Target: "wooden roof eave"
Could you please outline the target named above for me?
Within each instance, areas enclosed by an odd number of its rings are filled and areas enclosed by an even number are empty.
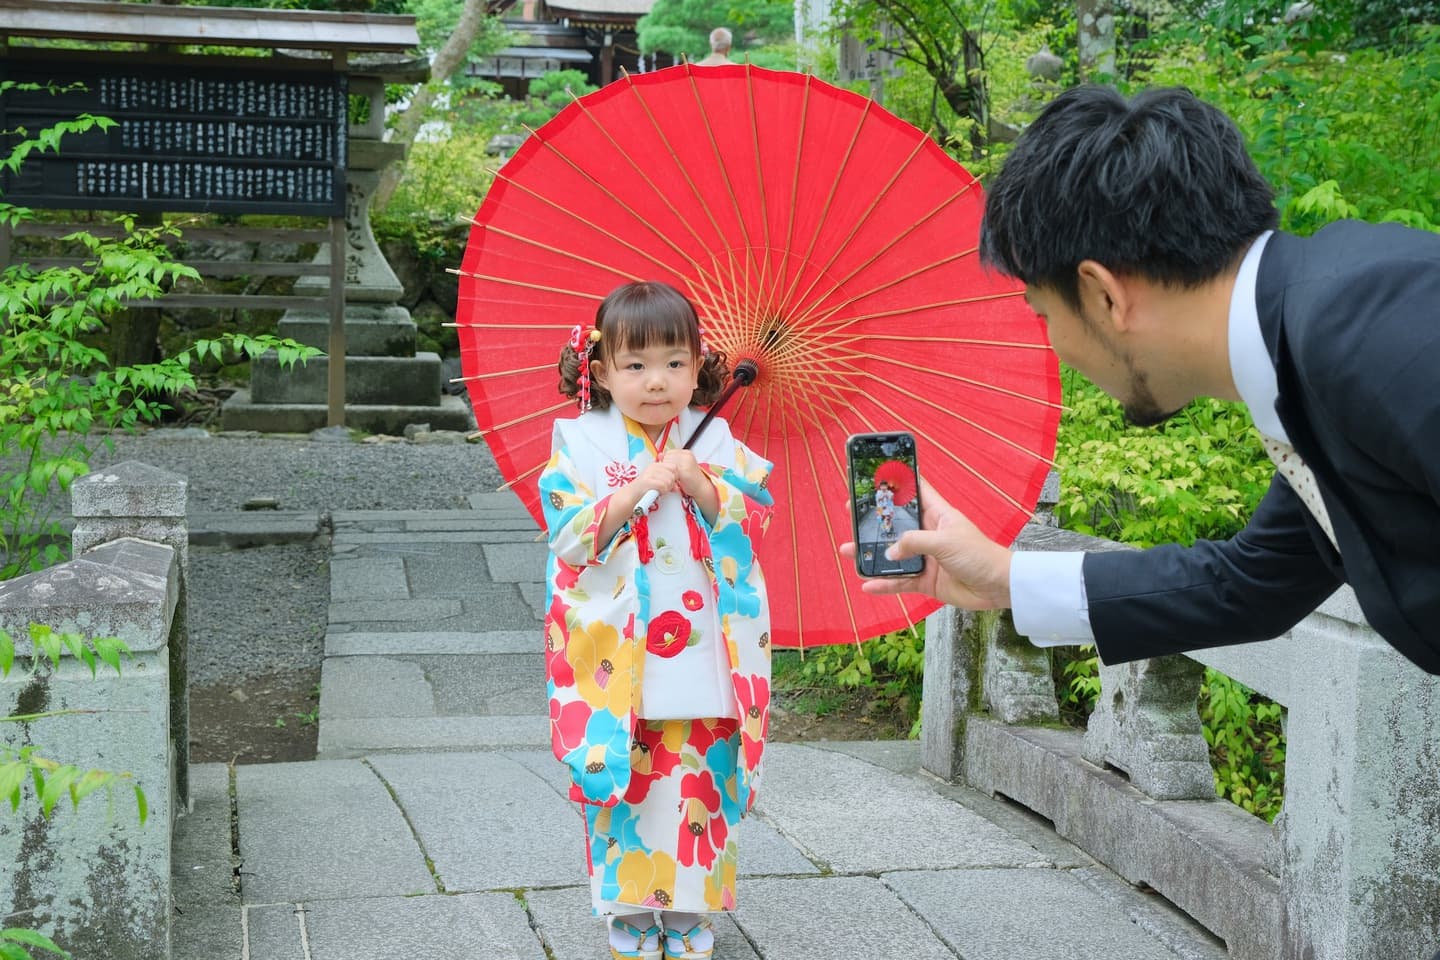
[[[420,45],[413,16],[405,16],[292,10],[203,7],[73,0],[0,0],[0,36],[82,40],[96,42],[125,42],[303,49],[329,51],[408,52]]]

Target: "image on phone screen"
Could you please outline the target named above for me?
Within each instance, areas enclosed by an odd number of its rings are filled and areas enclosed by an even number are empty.
[[[854,435],[846,442],[857,569],[862,577],[895,577],[916,575],[923,570],[924,557],[895,560],[887,559],[884,551],[906,531],[920,528],[919,488],[915,441],[908,432]]]

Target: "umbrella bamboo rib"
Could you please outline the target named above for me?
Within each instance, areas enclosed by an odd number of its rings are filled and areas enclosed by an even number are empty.
[[[591,267],[609,271],[629,281],[636,281],[643,279],[633,274],[623,271],[612,265],[590,257],[510,231],[491,225],[486,229],[497,234],[553,254],[562,259],[568,259]],[[640,253],[638,249],[629,244],[619,240],[611,235],[610,239]],[[661,263],[653,257],[641,253],[653,262]],[[668,265],[659,264],[667,269],[671,269]]]
[[[855,342],[869,342],[878,340],[895,341],[910,343],[930,343],[963,346],[980,346],[1013,349],[1049,351],[1050,347],[1046,344],[1037,342],[1009,341],[962,337],[928,336],[884,334],[857,334],[844,340],[835,342],[835,345],[848,345]]]
[[[598,301],[603,300],[603,295],[584,291],[577,291],[502,277],[474,273],[447,267],[447,271],[462,277],[529,289],[575,297],[583,299]],[[471,324],[466,326],[475,326]]]
[[[749,228],[735,192],[734,185],[715,136],[714,130],[699,94],[693,67],[687,66],[688,77],[696,108],[705,129],[713,154],[716,168],[726,188],[736,219],[740,226],[744,246],[758,273],[759,265],[755,262],[754,245],[749,234]],[[747,270],[746,299],[748,303],[751,299],[748,282],[749,274]],[[691,185],[700,200],[698,189],[691,181]],[[687,170],[686,179],[690,182]],[[747,75],[750,68],[746,65]],[[667,137],[666,142],[668,149],[669,143]]]
[[[828,218],[841,178],[837,176],[833,178],[826,198],[820,209],[803,261],[807,265],[811,260],[822,229]],[[867,98],[837,169],[843,170],[848,166],[873,102]],[[803,271],[796,271],[793,283],[781,299],[781,311],[785,310],[794,298],[794,294],[803,276]],[[793,236],[793,221],[796,205],[792,203],[791,212],[792,217],[791,232]],[[797,160],[797,170],[802,167],[803,154]],[[809,89],[809,80],[807,75],[807,94]]]
[[[630,76],[627,72],[624,77],[629,85],[628,90],[634,97],[650,121],[675,166],[688,185],[714,231],[719,244],[726,245],[726,238],[703,196],[694,182],[689,171],[681,162],[662,126],[652,112],[648,103],[635,86]],[[632,165],[651,189],[681,222],[702,247],[709,247],[686,219],[671,204],[668,198],[640,167],[632,161]]]
[[[443,322],[442,327],[452,328],[509,330],[520,329],[545,330],[557,331],[567,329],[574,325],[561,323],[535,324],[472,322],[458,322]]]
[[[767,431],[762,435],[764,443],[758,453],[768,461],[777,467],[781,467],[787,480],[785,488],[789,488],[789,478],[793,476],[788,447],[783,445],[778,453],[771,450],[772,431]],[[758,396],[765,401],[764,422],[773,424],[775,415],[772,391],[768,390],[759,395],[752,393],[757,387],[753,385],[740,395],[742,402],[750,401],[752,397]],[[792,556],[799,556],[795,553],[796,543],[796,531],[793,498],[784,507],[789,511]],[[796,631],[798,637],[803,637],[803,610],[799,602],[799,586],[797,577],[795,607],[797,620]],[[758,400],[749,404],[754,408],[752,415],[760,409]],[[784,457],[782,464],[781,453]],[[801,645],[803,650],[803,639]]]
[[[702,272],[698,272],[692,280],[691,293],[695,293],[695,286],[703,283],[705,295],[709,298],[696,305],[701,316],[719,320],[725,329],[738,331],[742,326],[741,319],[735,312],[735,306],[730,299],[721,296],[710,276]]]
[[[515,187],[534,199],[541,202],[626,248],[638,255],[647,259],[670,272],[675,274],[674,268],[660,260],[649,252],[622,238],[613,231],[602,227],[572,210],[505,176],[505,182]],[[661,232],[658,236],[680,257],[690,262],[692,266],[698,266],[684,251]],[[504,232],[493,225],[483,225],[472,218],[471,222],[477,226],[533,243],[526,238]],[[568,256],[577,257],[567,251],[558,251]]]
[[[848,488],[849,481],[847,467],[840,459],[833,446],[826,446],[830,453],[833,468],[837,474],[846,478],[845,482]],[[820,411],[828,415],[841,430],[850,431],[848,426],[833,407],[820,405],[814,407],[812,411]],[[913,630],[914,624],[903,597],[896,595],[891,598],[898,606],[901,614]],[[843,565],[838,549],[839,541],[834,539],[834,532],[826,513],[827,527],[831,533],[832,542],[838,544],[834,556],[842,578],[844,574]],[[852,632],[856,637],[857,645],[863,638],[859,637],[859,628],[855,624],[853,605],[846,593],[847,606],[850,610],[852,625]],[[865,427],[872,432],[876,429],[876,425],[868,422]],[[820,426],[818,416],[812,416],[812,422]],[[846,491],[853,497],[853,491]]]
[[[533,366],[451,378],[448,383],[466,383],[534,373],[554,368],[555,364],[550,363]]]
[[[1007,445],[1029,457],[1044,463],[1053,468],[1059,467],[1055,461],[995,431],[968,417],[951,407],[944,406],[929,398],[886,381],[881,380],[851,365],[847,364],[858,377],[867,377],[876,381],[914,401],[955,419]]]
[[[1064,410],[1063,404],[1030,394],[1020,392],[975,379],[917,364],[905,362],[893,357],[855,354],[859,356],[911,370],[923,372],[978,388],[1024,400],[1057,410]],[[879,380],[887,386],[895,386],[891,381]]]
[[[671,241],[650,220],[632,207],[596,178],[589,173],[551,142],[543,139],[539,142],[639,223],[672,248],[689,262],[693,268],[698,268],[699,264]],[[597,121],[581,99],[574,104],[621,154],[664,203],[681,223],[687,227],[698,242],[703,243],[688,223],[669,202],[662,192],[658,190],[643,170],[615,140],[608,130]]]
[[[807,432],[800,421],[802,412],[809,412],[814,423],[814,409],[802,398],[796,395],[788,382],[781,386],[787,395],[784,403],[779,405],[782,412],[781,432],[793,440],[806,436]],[[796,498],[791,497],[787,504],[792,542],[792,556],[799,557],[798,531],[804,519],[797,511]],[[812,489],[824,489],[819,472],[808,444],[804,448],[805,465],[809,467]],[[793,448],[788,442],[784,447],[790,479],[788,489],[799,489],[796,459],[792,456]],[[859,633],[852,599],[847,592],[843,596],[852,627],[852,633]],[[821,517],[832,544],[837,544],[829,515],[822,508]],[[797,612],[803,609],[801,601],[801,576],[794,577]],[[797,624],[797,636],[803,650],[804,622]],[[837,560],[837,582],[843,582],[843,570],[838,567],[838,549],[833,553]]]
[[[890,192],[901,171],[897,170],[894,176],[876,196],[871,205],[852,227],[850,235],[836,250],[806,294],[810,303],[821,304],[863,271],[878,262],[914,233],[968,193],[974,185],[974,181],[965,184],[933,207],[921,217],[910,220],[904,228],[885,243],[871,248],[868,255],[842,278],[832,281],[830,288],[821,295],[809,298],[811,290],[849,244],[850,240]],[[917,275],[963,258],[977,251],[978,246],[950,255],[914,270],[909,276]],[[815,322],[822,322],[844,307],[885,288],[884,286],[851,297],[817,318]],[[923,145],[922,141],[909,159],[913,158]]]
[[[966,306],[1023,296],[1023,291],[1015,291],[938,301],[865,314],[859,314],[848,319],[853,322],[880,319],[958,306]],[[912,338],[906,335],[880,334],[866,334],[869,339],[896,339],[907,340]],[[1035,346],[1049,349],[1047,344],[1016,344],[1022,346]]]
[[[909,281],[932,270],[938,269],[974,254],[978,248],[971,248],[963,251],[958,251],[940,259],[916,268],[907,273],[897,275],[879,285],[855,294],[831,306],[821,313],[808,313],[803,316],[806,324],[824,324],[846,308],[857,302]],[[814,303],[822,302],[856,275],[860,267],[835,284]],[[842,329],[857,322],[858,318],[847,318],[827,326],[829,330]],[[897,244],[909,231],[894,240]],[[866,266],[874,262],[872,258],[866,262]]]
[[[875,194],[866,208],[851,224],[849,232],[834,248],[829,259],[814,276],[806,290],[798,299],[803,300],[807,299],[819,281],[830,269],[868,218],[872,215],[882,200],[885,199],[906,168],[911,163],[927,141],[922,135],[909,155],[897,165],[890,178]],[[787,307],[794,302],[795,297],[786,300]]]
[[[548,459],[530,467],[515,477],[507,481],[496,488],[496,492],[501,492],[515,487],[532,476],[543,471],[548,464]],[[541,536],[545,535],[542,530]]]
[[[747,67],[746,76],[747,95],[746,99],[749,110],[751,133],[754,150],[756,184],[759,192],[762,228],[766,253],[766,276],[762,278],[762,287],[768,292],[764,312],[773,314],[775,305],[774,298],[774,285],[765,283],[769,275],[770,258],[773,253],[770,232],[769,202],[760,146],[760,126],[757,111],[754,89],[754,70]]]
[[[787,253],[793,249],[795,222],[799,191],[800,173],[803,168],[803,158],[812,80],[812,75],[806,74],[804,82],[804,95],[801,99],[801,113],[796,132],[795,167],[792,176],[786,233],[784,249]],[[781,304],[788,298],[790,290],[780,300]]]
[[[507,428],[549,416],[571,406],[574,402],[567,399],[553,406],[543,409],[530,412],[523,416],[512,419],[502,423],[495,424],[488,428],[476,431],[482,436],[496,433]]]
[[[821,503],[820,515],[832,546],[831,557],[836,569],[836,582],[843,584],[845,580],[844,562],[841,558],[838,547],[848,536],[837,539],[831,514]],[[813,489],[821,490],[825,487],[810,445],[806,444],[804,448],[812,479]],[[849,591],[841,590],[852,631],[858,644],[860,628],[858,624],[853,600]],[[802,413],[809,413],[809,418],[817,433],[822,435],[816,406],[807,403],[794,405],[794,413],[798,421]],[[826,445],[831,450],[832,466],[839,475],[844,475],[844,468],[835,459],[833,447]]]

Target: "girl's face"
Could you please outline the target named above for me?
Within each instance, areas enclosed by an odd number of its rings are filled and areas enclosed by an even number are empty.
[[[602,362],[592,362],[592,375],[597,383],[609,392],[613,403],[625,415],[643,426],[652,440],[658,440],[665,426],[688,406],[698,384],[699,364],[687,345],[652,345],[647,347],[625,346]]]

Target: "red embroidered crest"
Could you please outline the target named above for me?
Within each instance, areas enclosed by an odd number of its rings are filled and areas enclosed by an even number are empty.
[[[638,475],[637,469],[633,464],[616,460],[604,468],[608,478],[608,482],[611,487],[620,487],[635,480]]]

